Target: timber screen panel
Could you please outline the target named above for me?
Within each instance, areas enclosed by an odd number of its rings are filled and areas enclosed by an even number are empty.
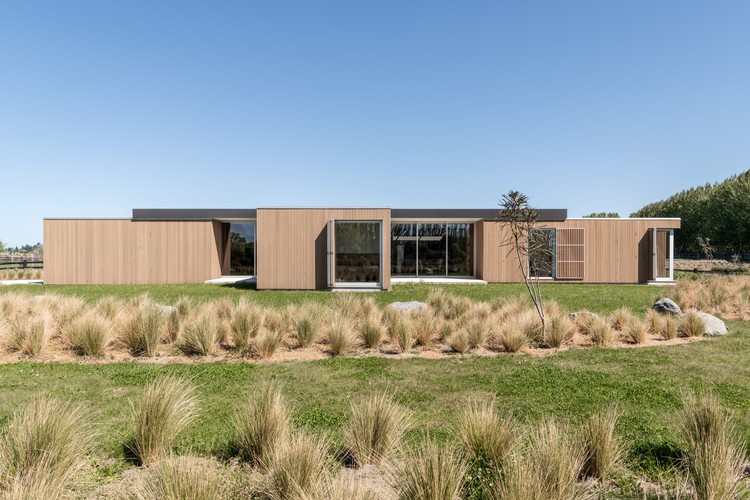
[[[583,280],[585,267],[585,230],[582,228],[561,228],[557,230],[557,279]]]

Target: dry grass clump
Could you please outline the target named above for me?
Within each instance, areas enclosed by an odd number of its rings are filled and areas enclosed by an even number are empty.
[[[542,344],[543,340],[543,333],[541,321],[536,311],[531,309],[528,309],[516,317],[518,327],[524,334],[530,343]]]
[[[399,492],[399,499],[406,500],[457,500],[461,498],[461,493],[468,470],[468,463],[461,453],[450,447],[439,447],[433,440],[428,440],[415,452],[409,456],[401,470],[396,473],[393,481]]]
[[[299,343],[300,347],[307,347],[317,341],[319,334],[321,318],[321,311],[315,304],[306,304],[301,309],[294,326],[294,334]]]
[[[383,497],[380,492],[370,487],[363,481],[350,478],[339,477],[335,479],[325,481],[317,490],[307,493],[302,492],[297,496],[297,500],[318,500],[322,499],[331,500],[382,500]]]
[[[42,315],[38,316],[30,312],[29,313],[21,314],[10,319],[7,323],[3,337],[6,344],[11,351],[16,351],[28,356],[38,356],[45,348],[49,342],[50,336],[49,322],[46,315]]]
[[[458,431],[464,448],[474,459],[491,465],[502,469],[508,462],[509,458],[516,448],[518,441],[516,437],[517,431],[510,414],[501,416],[496,409],[495,399],[482,401],[478,400],[472,400],[459,416],[458,423]]]
[[[583,427],[583,448],[584,458],[583,473],[587,476],[606,482],[614,470],[621,466],[625,454],[623,444],[615,433],[615,428],[618,417],[617,409],[611,407],[605,412],[592,415]]]
[[[0,294],[0,318],[10,319],[27,310],[30,297],[25,293],[11,292],[11,293]]]
[[[448,320],[452,320],[460,318],[467,314],[474,306],[473,302],[468,298],[455,296],[446,292],[442,289],[435,289],[430,291],[428,296],[427,303],[436,312]]]
[[[670,315],[665,317],[659,322],[658,329],[658,334],[665,340],[671,340],[677,337],[678,332],[679,324],[678,320],[674,317]]]
[[[262,310],[256,306],[250,303],[242,297],[232,311],[228,323],[234,346],[240,350],[244,350],[248,348],[252,339],[256,337],[262,326],[264,321],[264,314]]]
[[[498,340],[505,350],[512,353],[517,352],[528,345],[529,341],[529,337],[525,331],[518,316],[514,317],[509,317],[501,326],[498,335]]]
[[[146,356],[151,357],[155,356],[157,348],[164,332],[165,326],[165,316],[159,307],[152,303],[147,298],[141,303],[131,310],[128,316],[121,324],[119,340],[134,356]]]
[[[204,311],[196,317],[191,318],[184,324],[183,331],[177,343],[177,347],[184,353],[188,355],[193,355],[208,356],[213,352],[215,344],[219,340],[220,332],[215,319],[209,313]]]
[[[355,345],[356,339],[352,324],[348,318],[344,316],[334,316],[326,328],[326,337],[329,343],[331,352],[335,357],[343,354],[347,354]]]
[[[593,344],[597,346],[605,346],[611,343],[614,337],[614,333],[607,321],[598,316],[593,318],[588,328],[588,331]]]
[[[410,312],[409,314],[414,336],[418,345],[428,347],[432,345],[433,339],[439,331],[440,325],[440,320],[436,312],[429,307],[426,307],[419,310]]]
[[[386,328],[381,319],[380,314],[374,312],[367,315],[357,326],[357,331],[362,342],[367,348],[374,349],[380,346],[386,334]]]
[[[731,314],[741,318],[749,313],[748,308],[748,291],[750,291],[750,276],[744,275],[737,276],[704,276],[698,279],[679,279],[668,295],[684,309],[695,309],[705,311],[715,315],[724,315]]]
[[[282,343],[286,332],[285,321],[277,323],[272,319],[271,326],[265,328],[256,336],[252,345],[255,353],[262,358],[270,358],[278,349]],[[268,321],[270,314],[265,318]],[[280,315],[277,318],[281,316],[280,314],[273,312]]]
[[[462,354],[464,354],[469,351],[471,345],[469,333],[465,327],[460,327],[454,331],[446,340],[447,345],[455,352]]]
[[[392,318],[389,327],[390,340],[397,345],[401,352],[405,353],[411,351],[415,341],[413,330],[413,326],[410,319],[401,314]]]
[[[633,343],[638,344],[643,344],[647,339],[648,328],[648,323],[638,320],[634,318],[629,322],[625,328],[625,332]]]
[[[291,326],[291,319],[288,310],[281,311],[275,310],[269,310],[266,312],[264,324],[266,330],[281,335],[282,337],[288,333]]]
[[[51,295],[49,296],[43,296],[42,305],[47,305],[47,309],[52,315],[55,326],[56,333],[63,334],[73,320],[84,314],[87,308],[86,302],[82,298],[68,296],[62,297],[58,295]]]
[[[528,463],[537,488],[541,494],[534,498],[555,499],[567,499],[576,498],[577,481],[583,464],[583,456],[574,438],[569,431],[552,420],[546,420],[531,432],[529,446],[527,450]]]
[[[168,454],[178,435],[194,421],[198,413],[198,403],[193,385],[187,381],[175,376],[169,375],[160,378],[151,383],[146,387],[143,398],[135,408],[133,414],[134,427],[132,439],[127,445],[138,460],[143,464],[150,464],[162,458]]]
[[[565,341],[570,339],[575,334],[575,325],[567,315],[556,315],[551,318],[545,334],[544,343],[551,348],[560,348]]]
[[[329,456],[327,438],[303,433],[298,433],[281,442],[274,450],[269,461],[264,479],[264,491],[269,498],[281,500],[294,498],[320,490],[324,483],[328,474],[333,468],[333,462]]]
[[[389,462],[394,455],[399,450],[403,436],[411,427],[411,417],[409,412],[394,402],[388,394],[382,392],[376,393],[357,403],[352,403],[351,407],[352,417],[343,432],[343,441],[353,461],[359,466],[367,464],[379,465]]]
[[[590,312],[585,310],[582,310],[574,314],[574,320],[576,327],[577,331],[584,335],[591,335],[591,328],[597,316]]]
[[[621,307],[616,310],[611,314],[610,319],[612,328],[616,331],[620,332],[627,331],[628,327],[635,321],[635,317],[631,310],[625,307]]]
[[[111,342],[112,334],[111,322],[98,314],[92,311],[72,321],[65,332],[65,336],[72,349],[78,354],[88,356],[100,356],[104,354],[106,349]]]
[[[235,446],[241,458],[249,461],[255,465],[267,466],[275,448],[281,445],[288,436],[290,423],[289,415],[279,385],[275,383],[269,383],[258,387],[245,405],[234,414],[234,423],[236,431]]]
[[[464,322],[464,327],[468,335],[469,345],[472,348],[478,348],[482,346],[488,338],[490,334],[490,324],[487,316],[483,319],[479,317],[474,317]]]
[[[709,394],[699,398],[689,394],[683,398],[683,408],[677,419],[677,425],[687,463],[690,482],[697,498],[715,500],[740,497],[740,482],[747,457],[740,433],[720,404],[716,396]]]
[[[694,311],[687,311],[681,318],[679,328],[679,332],[688,337],[704,336],[706,329],[705,324],[702,318]]]
[[[189,499],[194,500],[212,500],[223,497],[225,490],[223,479],[220,470],[221,466],[210,459],[191,455],[165,458],[150,466],[144,475],[140,476],[128,491],[123,492],[122,497],[135,500]]]
[[[101,316],[111,321],[116,321],[123,312],[123,303],[115,297],[111,296],[101,298],[97,301],[94,307],[96,312]]]
[[[60,498],[71,482],[75,472],[81,468],[88,450],[95,436],[95,431],[88,418],[88,413],[82,406],[75,406],[69,403],[41,397],[29,404],[23,412],[15,414],[4,430],[0,443],[0,487],[6,494],[5,498]]]

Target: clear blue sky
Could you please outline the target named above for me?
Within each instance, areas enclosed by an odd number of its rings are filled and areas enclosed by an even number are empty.
[[[750,167],[750,2],[625,1],[483,2],[388,1],[212,2],[93,1],[3,2],[0,6],[0,240],[13,246],[41,241],[43,216],[129,217],[133,207],[381,206],[402,207],[494,207],[500,195],[512,188],[527,193],[536,207],[569,209],[570,217],[601,210],[628,213],[684,188],[720,180]]]

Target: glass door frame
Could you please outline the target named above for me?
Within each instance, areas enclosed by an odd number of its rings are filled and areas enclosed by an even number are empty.
[[[654,281],[658,281],[669,282],[674,281],[674,229],[651,228],[652,234],[652,273]],[[658,277],[658,240],[657,236],[659,232],[668,232],[668,236],[667,240],[669,248],[669,252],[664,258],[667,259],[669,271],[668,276],[664,277]]]
[[[330,219],[328,222],[329,231],[328,246],[328,262],[329,286],[332,288],[382,288],[384,268],[384,259],[383,254],[384,240],[383,229],[384,225],[382,220],[374,220]],[[337,281],[336,276],[336,235],[335,227],[337,223],[365,223],[378,224],[379,250],[379,274],[378,272],[379,281],[375,282],[359,282]]]

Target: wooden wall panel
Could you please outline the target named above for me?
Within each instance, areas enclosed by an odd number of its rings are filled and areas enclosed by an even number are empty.
[[[648,243],[648,229],[655,227],[667,229],[680,227],[680,220],[662,219],[641,220],[637,219],[581,219],[546,223],[541,227],[560,228],[582,228],[585,233],[585,266],[583,283],[635,283],[644,282],[650,279],[651,253]],[[500,223],[484,221],[477,224],[482,227],[482,237],[477,239],[478,249],[477,256],[482,255],[483,262],[477,266],[482,269],[481,278],[491,282],[518,282],[524,280],[515,255],[508,255],[508,246],[501,246],[508,236],[507,227]],[[571,273],[578,269],[569,269]]]
[[[47,284],[164,284],[197,283],[221,276],[220,257],[218,253],[214,224],[209,221],[132,221],[128,219],[46,219],[44,224],[45,265],[44,279]]]
[[[375,220],[382,221],[382,241],[383,289],[390,289],[390,209],[257,209],[257,285],[259,289],[326,289],[326,223],[328,219],[341,220]]]

